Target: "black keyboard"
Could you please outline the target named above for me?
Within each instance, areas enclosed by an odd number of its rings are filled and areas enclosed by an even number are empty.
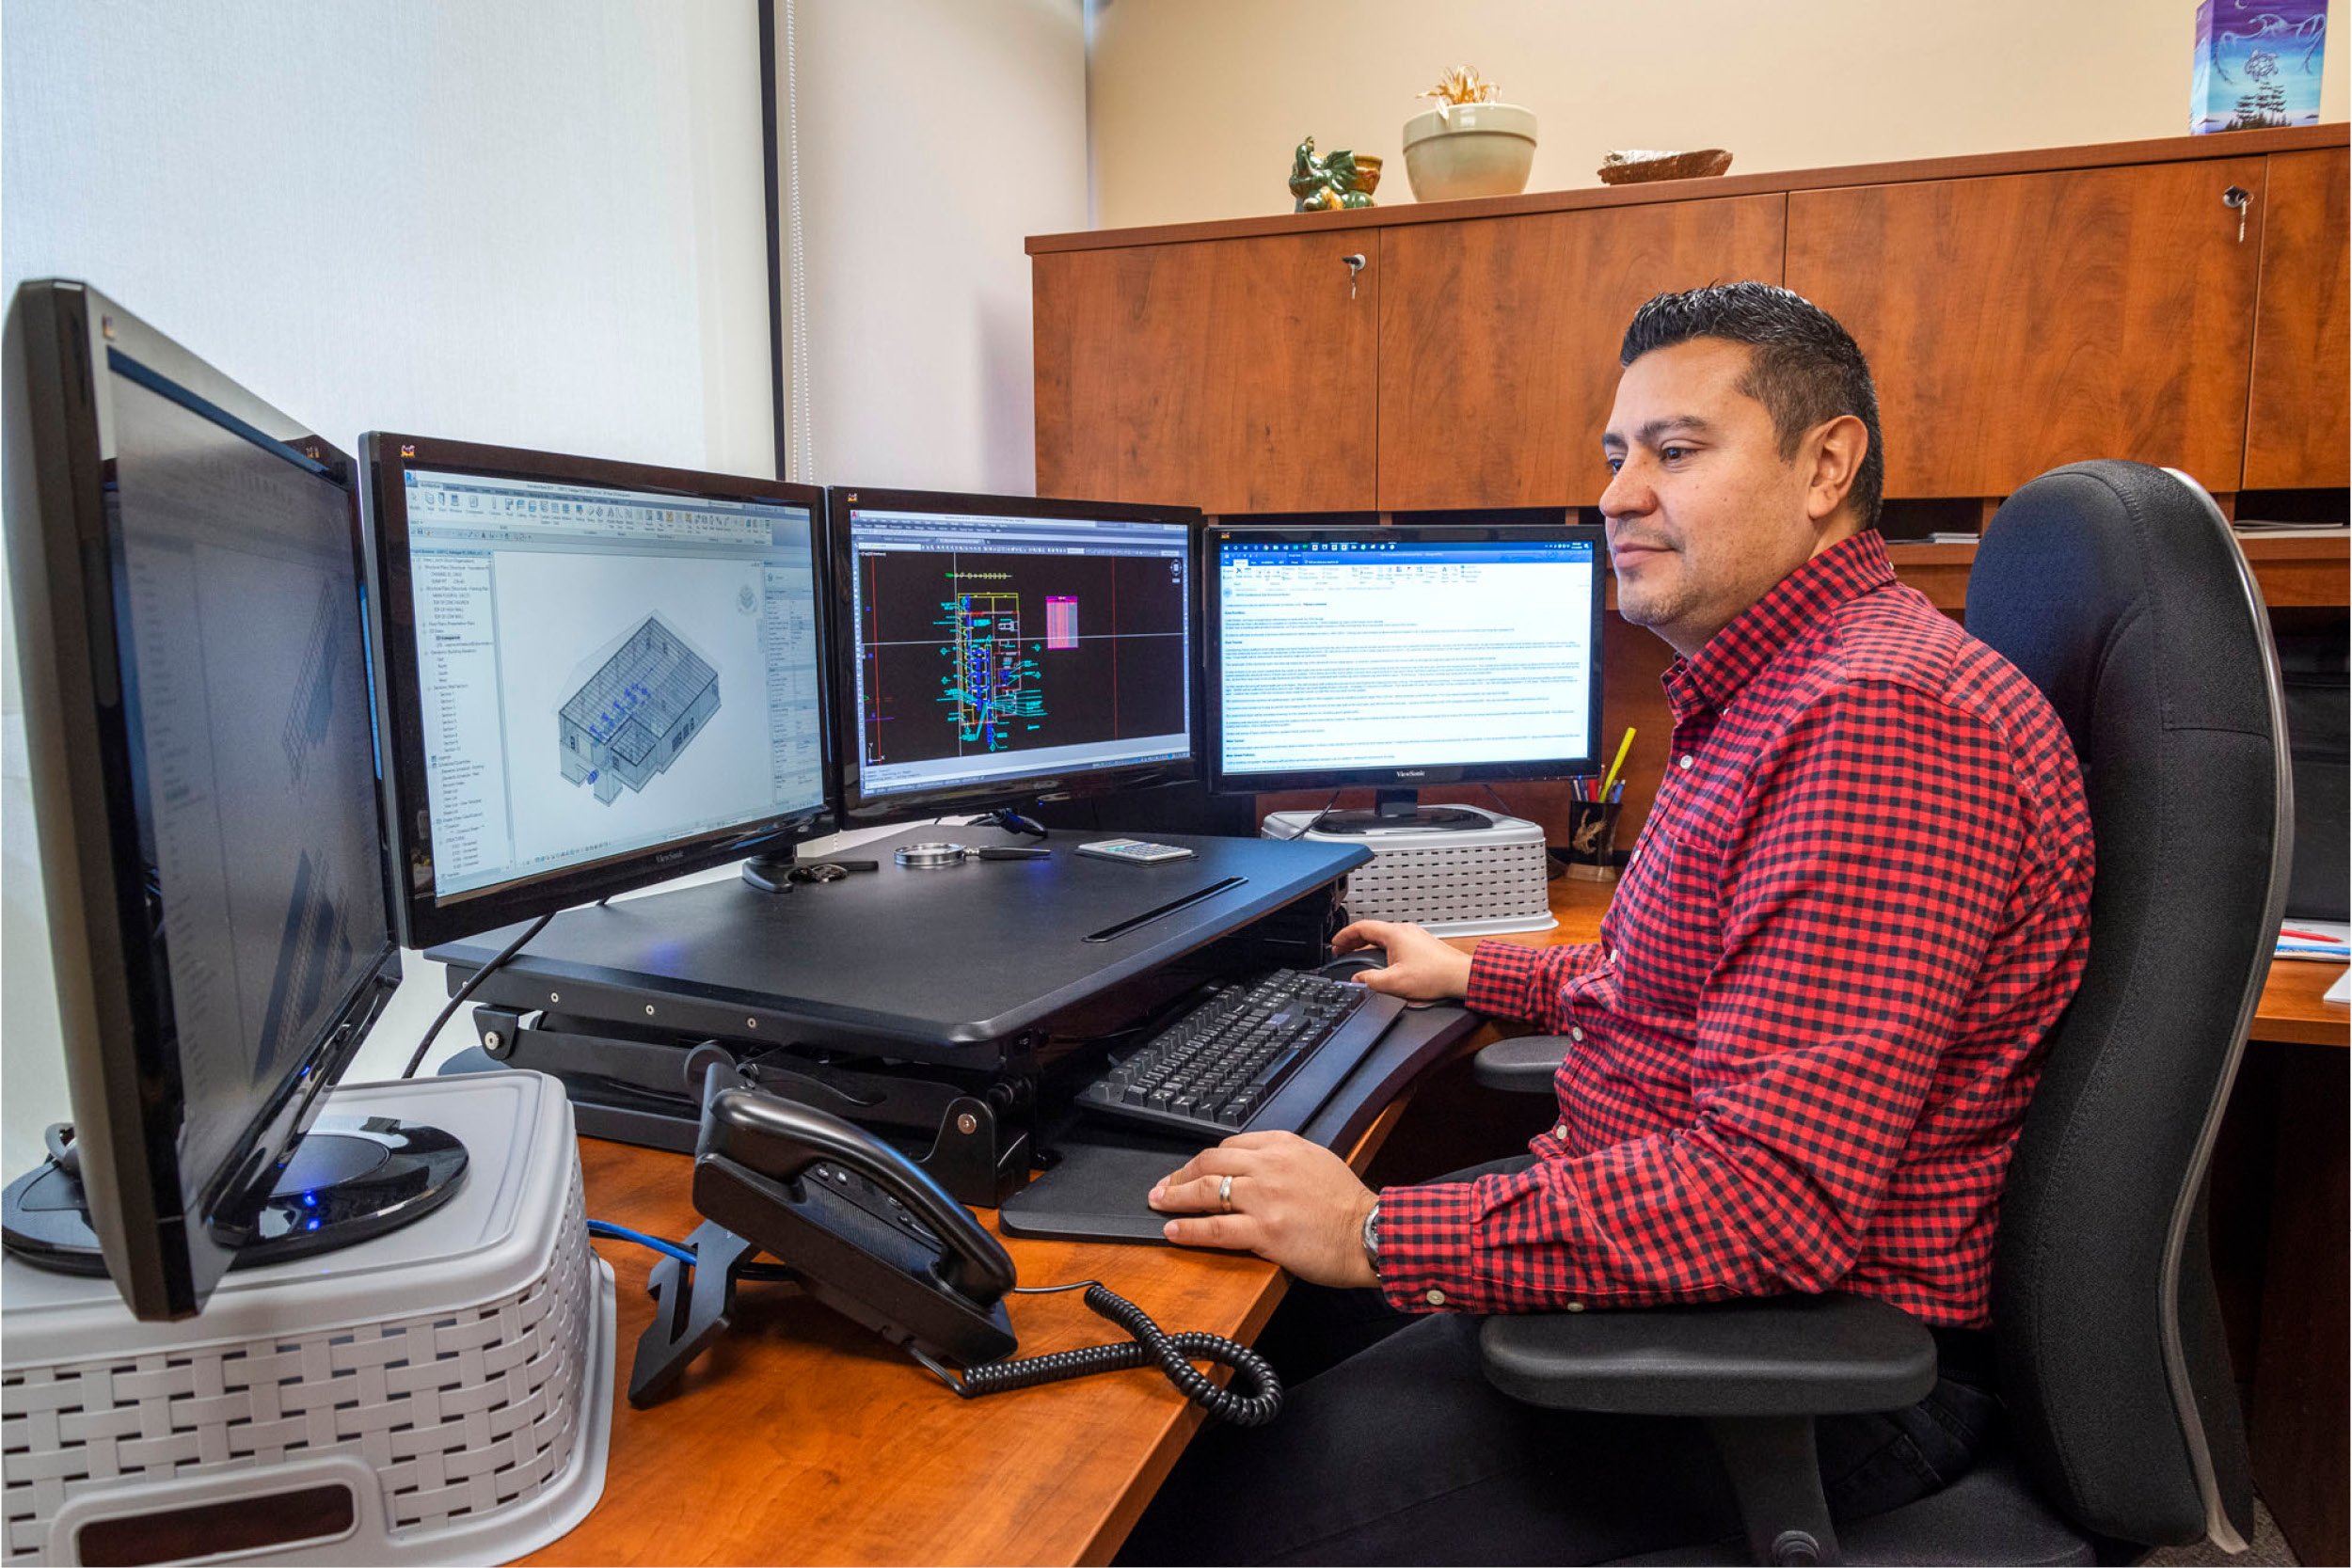
[[[1368,1053],[1404,1006],[1358,984],[1303,972],[1278,971],[1253,983],[1225,988],[1135,1050],[1120,1056],[1079,1096],[1078,1104],[1100,1116],[1218,1139],[1241,1131],[1300,1130]]]

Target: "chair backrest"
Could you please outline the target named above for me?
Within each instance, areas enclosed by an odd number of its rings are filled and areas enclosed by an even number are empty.
[[[2279,673],[2265,607],[2213,499],[2184,474],[2106,460],[2058,467],[2014,493],[1988,527],[1970,578],[1966,626],[2043,689],[2067,727],[2085,774],[2096,854],[2090,958],[2081,989],[2056,1030],[2004,1194],[1992,1295],[2004,1390],[2021,1456],[2039,1485],[2083,1528],[2146,1545],[2208,1539],[2235,1551],[2252,1524],[2245,1442],[2202,1230],[2206,1164],[2270,960],[2291,856],[2291,788]]]

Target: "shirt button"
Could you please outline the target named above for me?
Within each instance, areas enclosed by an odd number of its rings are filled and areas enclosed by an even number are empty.
[[[1584,1038],[1584,1033],[1580,1026],[1574,1026],[1570,1032],[1570,1037],[1573,1041],[1581,1043]]]
[[[1556,1125],[1552,1132],[1554,1139],[1565,1140],[1567,1130],[1564,1122]]]
[[[1425,1291],[1425,1300],[1431,1307],[1441,1307],[1446,1300],[1442,1290],[1434,1287]]]
[[[1687,770],[1693,766],[1693,760],[1690,753],[1684,753],[1677,760],[1677,768]]]
[[[1565,1310],[1571,1313],[1581,1313],[1586,1309],[1586,1304],[1581,1301],[1572,1301],[1565,1303]]]

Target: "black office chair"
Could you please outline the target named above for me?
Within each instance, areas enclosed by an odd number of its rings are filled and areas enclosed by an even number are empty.
[[[1937,1376],[1933,1341],[1918,1321],[1884,1303],[1839,1293],[1656,1310],[1493,1318],[1481,1330],[1486,1374],[1506,1394],[1547,1407],[1698,1417],[1709,1424],[1731,1478],[1756,1560],[1941,1563],[2084,1563],[2135,1560],[2147,1547],[2208,1540],[2236,1551],[2252,1527],[2249,1469],[2203,1231],[2206,1163],[2272,955],[2291,856],[2290,777],[2279,673],[2260,592],[2212,498],[2184,474],[2107,460],[2056,468],[2013,494],[1987,529],[1970,580],[1966,625],[2042,688],[2066,724],[2086,775],[2097,855],[2089,962],[2080,990],[2058,1026],[2006,1186],[1994,1270],[1994,1318],[2009,1436],[1997,1453],[1937,1496],[1831,1531],[1812,1442],[1816,1416],[1899,1409],[1925,1396]],[[1478,1075],[1493,1086],[1548,1093],[1565,1041],[1523,1037],[1482,1053]],[[1630,1560],[1708,1561],[1724,1551],[1713,1543]]]

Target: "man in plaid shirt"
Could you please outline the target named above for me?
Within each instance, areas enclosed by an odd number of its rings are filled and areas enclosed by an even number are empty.
[[[1536,949],[1489,940],[1468,956],[1410,925],[1359,922],[1334,946],[1386,949],[1365,985],[1412,999],[1454,999],[1568,1037],[1553,1124],[1522,1155],[1453,1179],[1373,1193],[1331,1152],[1287,1133],[1243,1134],[1200,1155],[1152,1190],[1174,1243],[1251,1250],[1344,1297],[1304,1291],[1286,1326],[1314,1355],[1367,1347],[1301,1385],[1275,1426],[1198,1444],[1129,1544],[1133,1560],[1585,1560],[1739,1531],[1723,1474],[1692,1424],[1531,1410],[1489,1389],[1478,1371],[1473,1313],[1599,1309],[1839,1289],[1896,1303],[1936,1330],[1945,1377],[1913,1411],[1819,1424],[1832,1509],[1853,1517],[1915,1500],[1964,1471],[1994,1417],[1987,1293],[2000,1189],[2050,1030],[2081,979],[2093,859],[2087,805],[2068,736],[2035,687],[1895,577],[1876,528],[1883,469],[1874,390],[1861,352],[1835,320],[1785,289],[1742,282],[1653,298],[1629,327],[1604,453],[1614,477],[1602,497],[1621,614],[1671,644],[1672,762],[1596,944]],[[1250,1477],[1279,1489],[1252,1507]]]

